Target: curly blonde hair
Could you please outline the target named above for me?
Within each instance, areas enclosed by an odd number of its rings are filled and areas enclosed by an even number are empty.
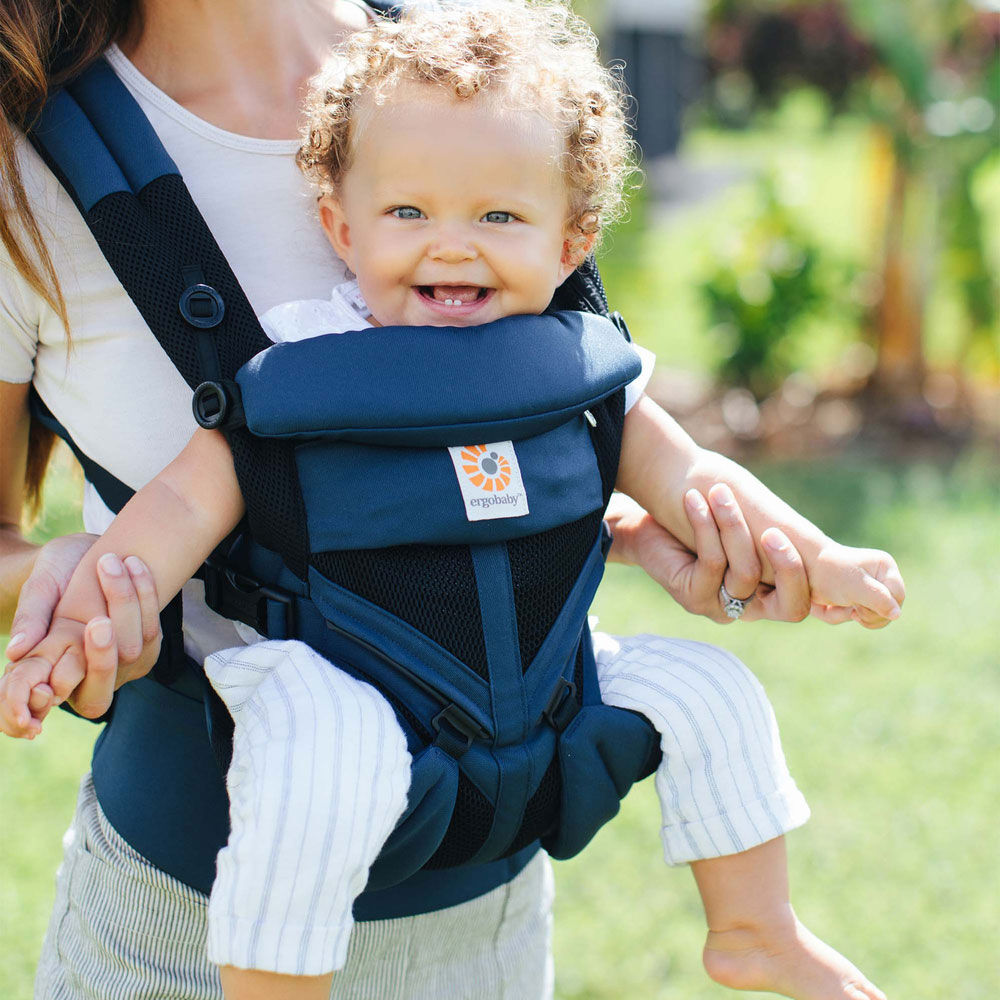
[[[581,234],[596,234],[622,214],[625,185],[634,168],[633,146],[627,127],[624,90],[617,73],[602,66],[597,56],[597,40],[589,26],[571,11],[568,0],[491,0],[488,6],[465,2],[412,8],[398,22],[382,19],[356,35],[330,58],[311,82],[297,163],[321,194],[333,194],[352,163],[357,108],[362,97],[381,105],[389,98],[393,85],[402,80],[435,84],[464,101],[484,91],[501,92],[505,99],[545,115],[563,134],[567,148],[562,162],[571,204],[570,225]]]

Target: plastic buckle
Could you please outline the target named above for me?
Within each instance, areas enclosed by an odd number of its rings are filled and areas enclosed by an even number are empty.
[[[622,334],[627,342],[631,343],[632,339],[629,329],[625,320],[619,311],[616,310],[609,313],[608,318]]]
[[[580,707],[576,699],[576,685],[560,676],[558,683],[551,696],[547,705],[542,714],[544,719],[560,734],[565,730],[579,712]]]
[[[470,748],[475,739],[487,737],[489,733],[456,704],[450,704],[432,719],[432,726],[437,734],[434,743],[451,756],[457,759],[464,755]]]
[[[235,382],[224,380],[203,382],[196,388],[192,397],[192,409],[196,422],[202,427],[208,429],[232,429],[246,425],[239,386]]]
[[[210,285],[200,282],[191,285],[182,292],[178,302],[178,307],[181,315],[187,323],[199,329],[210,329],[220,325],[225,313],[225,304],[220,294]]]
[[[600,548],[602,556],[606,561],[613,544],[613,534],[611,529],[606,521],[602,521],[601,535],[600,540]]]
[[[295,633],[294,598],[292,594],[259,582],[230,568],[220,568],[206,562],[203,574],[206,604],[214,611],[226,618],[237,620],[254,628],[257,632],[274,639],[285,638]],[[274,623],[271,614],[274,605],[278,605],[284,618],[283,627],[275,629],[271,627]]]

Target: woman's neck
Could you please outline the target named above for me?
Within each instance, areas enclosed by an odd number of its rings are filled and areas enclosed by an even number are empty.
[[[266,139],[286,139],[296,136],[299,111],[307,80],[318,68],[328,49],[367,23],[363,10],[349,0],[222,0],[142,0],[137,28],[121,41],[121,48],[145,77],[193,114],[227,131]]]

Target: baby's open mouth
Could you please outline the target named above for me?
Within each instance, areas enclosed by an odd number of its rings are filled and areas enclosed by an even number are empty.
[[[423,297],[431,299],[436,303],[448,306],[459,306],[468,305],[485,299],[492,289],[479,286],[465,285],[424,285],[417,288]]]

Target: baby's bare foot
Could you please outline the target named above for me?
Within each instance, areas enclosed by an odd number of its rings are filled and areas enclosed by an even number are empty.
[[[711,978],[722,985],[738,990],[769,991],[799,1000],[886,1000],[885,996],[849,961],[814,935],[800,923],[789,908],[786,916],[774,923],[709,932],[703,954],[705,968]]]

